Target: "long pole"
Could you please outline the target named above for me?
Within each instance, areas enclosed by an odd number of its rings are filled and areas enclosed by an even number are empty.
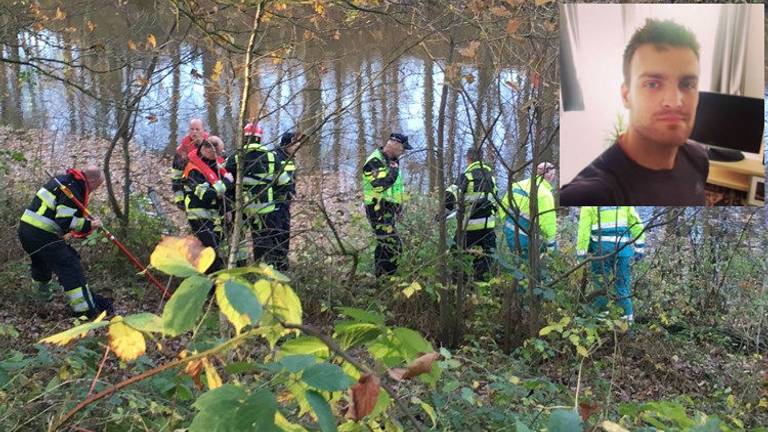
[[[166,299],[170,299],[170,294],[163,284],[157,280],[143,264],[104,226],[99,226],[103,235],[120,249],[120,250],[139,271],[146,276],[149,281],[160,289]],[[46,171],[47,175],[55,180],[58,185],[60,190],[69,198],[73,201],[87,219],[92,220],[94,215],[77,199],[68,187],[60,182],[57,178]]]

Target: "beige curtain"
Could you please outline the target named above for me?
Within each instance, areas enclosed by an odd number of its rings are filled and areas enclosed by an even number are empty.
[[[744,95],[746,88],[746,55],[748,28],[748,16],[749,8],[742,5],[722,5],[716,35],[715,49],[713,55],[712,91],[720,93],[738,95]]]

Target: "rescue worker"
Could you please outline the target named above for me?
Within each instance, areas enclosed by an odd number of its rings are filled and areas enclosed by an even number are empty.
[[[405,151],[413,149],[408,142],[408,137],[400,133],[392,133],[384,146],[377,149],[366,159],[362,169],[363,194],[366,216],[374,231],[376,238],[376,246],[374,256],[376,277],[395,274],[397,268],[397,261],[402,250],[402,243],[396,229],[396,217],[400,214],[402,207],[403,184],[398,161]]]
[[[217,154],[217,146],[220,141],[218,137],[212,136],[201,141],[195,150],[188,153],[188,161],[182,175],[185,193],[185,209],[189,223],[194,234],[204,246],[213,248],[216,252],[216,258],[207,271],[209,273],[217,271],[224,267],[224,262],[220,255],[219,246],[222,240],[223,224],[223,203],[227,189],[231,188],[233,177],[224,167],[224,159]]]
[[[519,253],[522,261],[528,261],[529,237],[531,223],[530,208],[530,196],[532,177],[512,184],[510,189],[502,199],[499,211],[499,220],[503,222],[503,229],[509,249],[514,253]],[[536,167],[538,228],[542,236],[541,249],[552,253],[556,248],[556,235],[557,231],[556,216],[552,186],[556,173],[555,166],[548,162],[542,162]]]
[[[590,267],[598,289],[607,289],[608,281],[615,279],[615,290],[617,298],[617,304],[623,308],[626,320],[631,323],[634,317],[631,295],[631,282],[630,259],[634,256],[639,260],[644,256],[645,238],[643,225],[634,207],[626,206],[615,206],[593,207],[581,207],[580,211],[577,244],[577,255],[581,260],[588,254],[604,258],[593,260]],[[601,296],[596,299],[595,306],[604,307],[607,303],[607,297]]]
[[[462,230],[464,234],[460,244],[458,237],[458,226],[455,239],[457,247],[461,250],[479,249],[473,256],[474,279],[480,281],[487,281],[489,276],[493,251],[496,247],[495,222],[495,215],[497,207],[497,188],[491,165],[483,163],[477,150],[469,150],[466,155],[467,167],[455,184],[449,187],[446,192],[446,200],[445,204],[448,211],[459,211],[459,207],[463,205]]]
[[[57,180],[71,191],[75,198],[87,208],[91,192],[97,189],[104,181],[100,168],[89,166],[83,170],[70,169],[50,180],[38,190],[31,203],[21,217],[18,232],[21,245],[31,259],[31,277],[37,283],[40,295],[51,299],[55,284],[51,281],[54,272],[68,299],[69,305],[76,316],[86,315],[91,320],[105,310],[109,315],[113,313],[112,300],[91,292],[77,251],[65,241],[65,234],[77,238],[85,238],[94,230],[102,226],[100,218],[86,219],[83,212],[61,189]]]
[[[190,152],[196,149],[203,139],[207,139],[209,135],[204,129],[202,120],[195,118],[189,121],[189,130],[186,136],[185,135],[175,152],[171,170],[171,179],[174,204],[181,210],[185,210],[185,206],[184,202],[185,196],[183,188],[183,181],[182,176],[188,160],[187,157]]]
[[[250,228],[253,245],[253,256],[255,262],[266,261],[268,253],[275,249],[276,239],[266,227],[266,219],[275,209],[273,193],[273,187],[276,164],[275,153],[269,150],[261,142],[263,130],[258,124],[248,123],[244,128],[244,147],[242,156],[236,152],[227,159],[226,168],[232,175],[243,175],[243,215]],[[239,157],[243,157],[244,173],[237,174],[237,162]]]
[[[295,181],[295,164],[293,158],[303,136],[301,133],[291,132],[286,132],[281,137],[279,145],[275,152],[276,173],[277,177],[273,186],[273,196],[275,204],[275,210],[268,215],[266,219],[267,228],[275,238],[275,248],[267,256],[267,262],[273,265],[278,271],[288,271],[288,256],[290,241],[290,224],[291,220],[290,205],[296,190]]]

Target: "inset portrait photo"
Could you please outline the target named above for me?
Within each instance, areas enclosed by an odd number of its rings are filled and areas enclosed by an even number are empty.
[[[708,4],[704,5],[636,4],[563,4],[561,8],[561,59],[560,206],[607,205],[662,206],[763,205],[757,185],[765,183],[764,153],[764,8],[762,4]]]

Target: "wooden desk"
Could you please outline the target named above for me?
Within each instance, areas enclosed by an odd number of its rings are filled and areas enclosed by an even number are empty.
[[[737,162],[726,162],[710,161],[709,172],[707,183],[747,192],[750,186],[751,177],[756,176],[765,178],[765,167],[760,160],[752,159],[745,159]]]

